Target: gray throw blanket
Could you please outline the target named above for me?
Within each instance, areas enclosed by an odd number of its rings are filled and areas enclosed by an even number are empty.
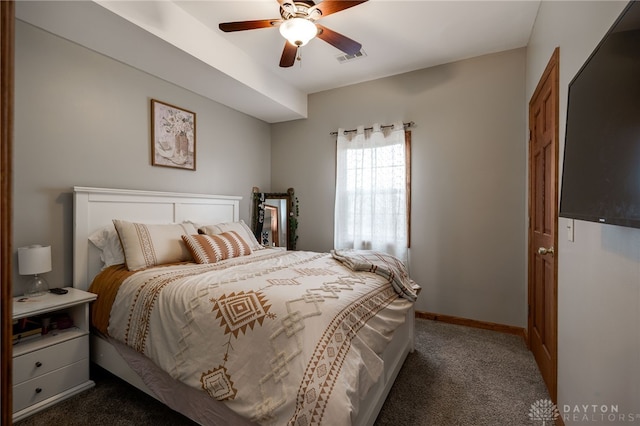
[[[398,295],[410,301],[415,302],[417,298],[417,290],[419,287],[409,276],[403,263],[394,256],[378,251],[347,249],[349,250],[332,250],[331,253],[333,257],[354,271],[363,271],[375,273],[389,280]]]

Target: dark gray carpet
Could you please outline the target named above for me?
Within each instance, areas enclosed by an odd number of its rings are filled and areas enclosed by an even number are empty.
[[[376,422],[376,426],[398,425],[425,426],[451,426],[455,425],[490,426],[533,426],[528,412],[532,404],[541,399],[549,399],[549,395],[531,352],[527,349],[523,338],[513,335],[426,320],[416,320],[416,350],[408,356]]]
[[[376,426],[418,426],[489,425],[532,426],[528,415],[531,405],[538,400],[550,398],[532,356],[521,339],[517,336],[420,319],[416,319],[416,350],[409,355],[376,422]],[[194,425],[191,421],[167,408],[149,396],[97,367],[91,371],[96,387],[17,423],[16,426],[61,425]]]

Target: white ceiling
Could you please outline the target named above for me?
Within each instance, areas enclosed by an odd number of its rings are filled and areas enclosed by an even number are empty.
[[[302,60],[289,68],[278,67],[284,41],[277,28],[271,28],[225,33],[217,29],[220,22],[279,18],[279,5],[276,0],[244,0],[74,1],[68,2],[19,0],[16,9],[17,18],[56,34],[270,123],[307,117],[306,95],[312,93],[486,54],[526,46],[535,20],[540,0],[516,1],[431,1],[373,0],[320,19],[319,23],[361,43],[366,56],[346,63],[338,63],[339,50],[317,38],[301,49]]]

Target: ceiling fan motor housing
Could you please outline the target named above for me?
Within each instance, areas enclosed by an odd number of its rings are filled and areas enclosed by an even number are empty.
[[[315,21],[322,16],[322,12],[317,8],[312,7],[315,5],[312,1],[308,2],[300,1],[296,1],[294,2],[286,2],[281,5],[280,9],[280,13],[282,17],[285,21],[289,19],[296,18],[301,18]]]

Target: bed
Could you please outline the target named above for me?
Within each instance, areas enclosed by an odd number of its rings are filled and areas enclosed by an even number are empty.
[[[100,188],[74,187],[74,287],[98,292],[98,299],[92,307],[91,361],[200,424],[335,424],[372,425],[408,353],[413,350],[415,296],[419,288],[391,258],[380,253],[348,252],[317,253],[258,247],[243,231],[251,232],[238,217],[241,197]],[[126,265],[104,267],[105,250],[98,249],[94,238],[114,226],[125,252]],[[145,255],[145,244],[157,244],[159,234],[182,252],[157,249],[157,258]],[[164,237],[164,232],[182,233],[172,241]],[[135,243],[142,231],[142,252]]]

